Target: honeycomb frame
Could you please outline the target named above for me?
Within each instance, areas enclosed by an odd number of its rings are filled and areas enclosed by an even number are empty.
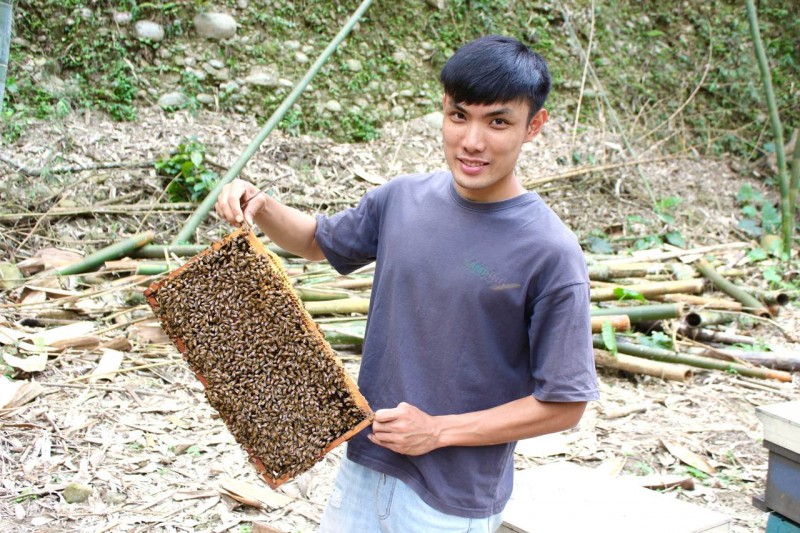
[[[144,291],[146,300],[179,351],[203,386],[210,405],[217,411],[237,441],[247,453],[251,462],[269,487],[275,488],[295,477],[312,466],[338,445],[346,441],[371,424],[374,414],[353,380],[346,372],[330,346],[294,291],[280,259],[265,247],[248,226],[243,226],[213,244],[164,278],[155,282]],[[159,301],[159,291],[165,291],[183,277],[200,262],[213,260],[211,254],[217,254],[227,246],[235,246],[235,240],[244,238],[254,253],[267,259],[270,266],[271,281],[282,292],[281,296],[298,311],[302,329],[316,344],[314,348],[320,351],[312,356],[328,359],[319,363],[330,366],[331,360],[340,374],[332,379],[339,379],[339,393],[350,399],[364,417],[359,423],[348,425],[349,429],[328,443],[320,450],[315,450],[315,456],[293,470],[280,474],[255,450],[252,444],[239,437],[236,416],[221,408],[221,402],[215,401],[216,395],[214,388],[223,388],[207,375],[216,371],[203,372],[197,363],[198,359],[188,346],[198,335],[193,336],[175,325],[168,302]],[[279,382],[289,378],[279,375],[275,376],[269,375],[270,380],[266,386],[276,389]],[[221,314],[221,320],[234,320],[238,317],[224,317],[227,307],[223,306],[217,311]],[[317,370],[313,377],[322,381],[332,381]],[[276,399],[291,407],[290,394]],[[217,357],[217,363],[223,361],[219,355],[205,353],[204,363],[210,357]],[[284,431],[279,438],[288,437]]]

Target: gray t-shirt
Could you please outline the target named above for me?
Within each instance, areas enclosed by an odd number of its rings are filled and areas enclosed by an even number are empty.
[[[330,217],[318,216],[316,238],[328,261],[343,274],[376,260],[374,281],[358,385],[373,409],[393,408],[404,400],[431,415],[455,414],[487,409],[533,394],[537,399],[550,402],[590,401],[598,398],[591,337],[588,278],[585,261],[575,237],[533,191],[501,202],[481,203],[466,200],[456,192],[451,173],[442,171],[429,174],[398,177],[366,194],[358,206]],[[514,443],[490,446],[441,448],[417,457],[398,454],[368,441],[369,428],[350,440],[347,457],[360,464],[403,480],[431,506],[449,514],[479,519],[502,511],[512,492]]]

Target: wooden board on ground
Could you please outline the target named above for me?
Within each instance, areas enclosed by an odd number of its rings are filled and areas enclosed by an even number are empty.
[[[566,462],[559,462],[515,472],[514,493],[503,514],[504,522],[497,533],[532,533],[558,531],[570,532],[591,531],[612,531],[616,533],[724,533],[730,531],[730,517],[637,486],[630,482]]]

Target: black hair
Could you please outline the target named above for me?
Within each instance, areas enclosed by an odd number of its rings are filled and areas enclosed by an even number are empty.
[[[485,105],[523,100],[528,104],[530,109],[528,121],[543,106],[551,87],[551,78],[546,61],[538,54],[525,45],[513,38],[499,35],[488,35],[464,45],[447,61],[440,74],[445,93],[457,103]]]

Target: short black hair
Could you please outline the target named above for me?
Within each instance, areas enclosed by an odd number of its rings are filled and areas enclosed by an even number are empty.
[[[445,93],[457,103],[484,105],[522,100],[530,104],[529,119],[543,106],[551,87],[551,77],[545,59],[514,38],[498,35],[488,35],[464,45],[447,61],[440,74]]]

